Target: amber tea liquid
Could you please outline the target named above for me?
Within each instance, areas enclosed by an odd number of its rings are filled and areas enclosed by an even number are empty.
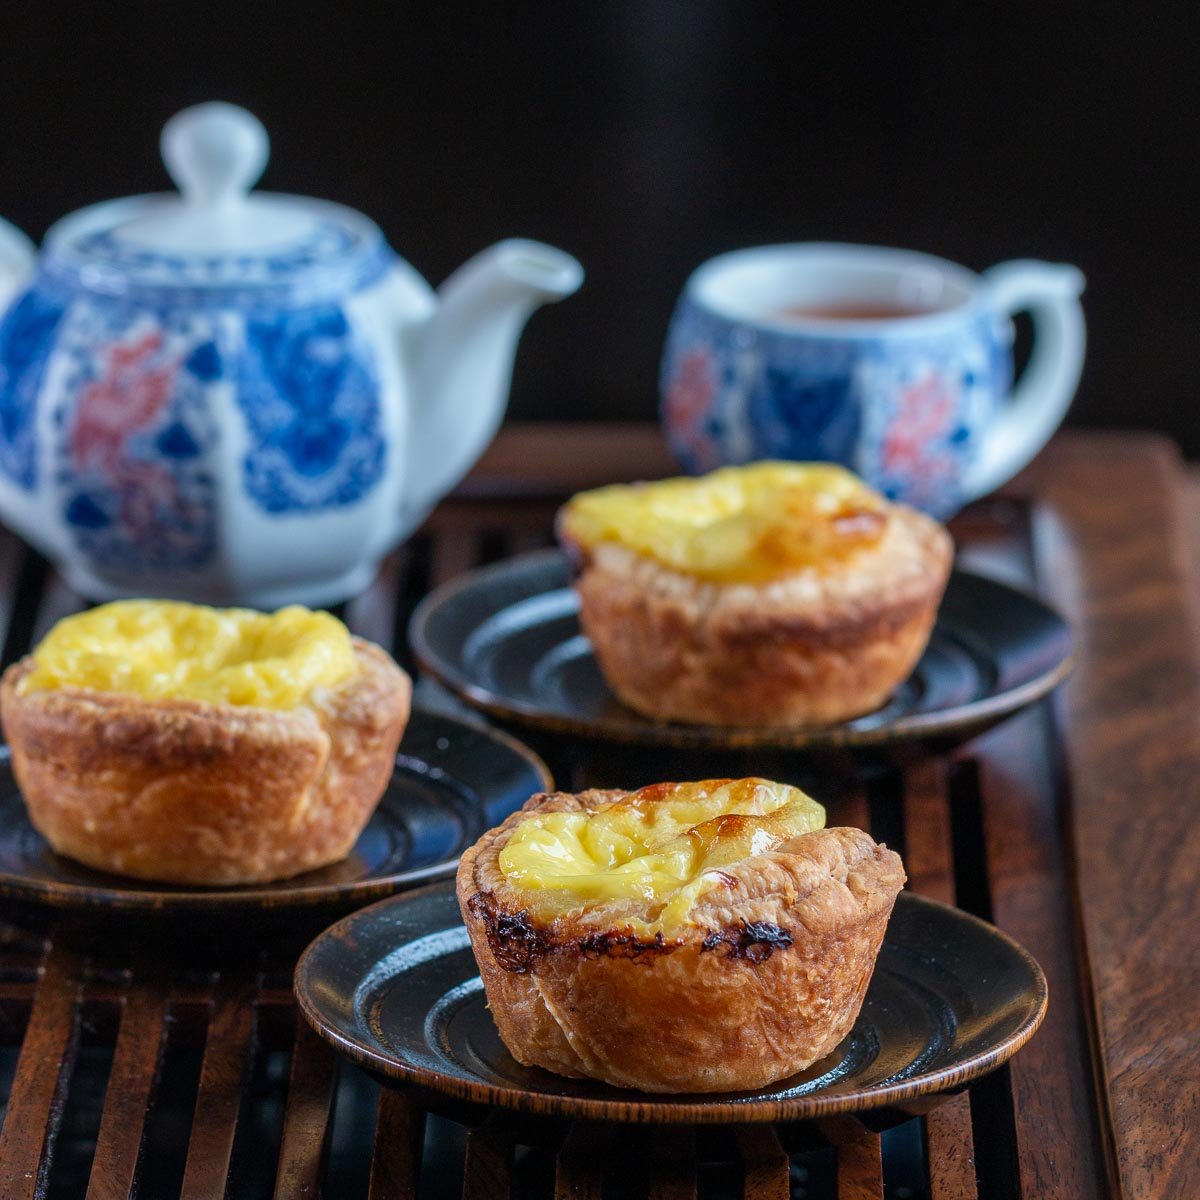
[[[938,310],[934,308],[924,308],[885,303],[856,302],[841,304],[789,306],[772,311],[770,315],[775,320],[784,322],[833,321],[870,321],[891,320],[924,315]]]

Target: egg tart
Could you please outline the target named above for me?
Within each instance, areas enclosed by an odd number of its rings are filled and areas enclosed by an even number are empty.
[[[286,878],[347,856],[386,787],[410,709],[410,679],[380,647],[354,637],[331,615],[292,606],[273,614],[142,599],[109,604],[60,621],[29,656],[9,668],[0,681],[0,719],[11,748],[14,772],[33,824],[56,851],[94,868],[144,879],[211,886]]]
[[[581,623],[608,684],[626,705],[653,719],[728,726],[788,726],[833,724],[877,709],[910,673],[927,643],[951,568],[952,541],[940,523],[904,504],[890,503],[847,470],[831,464],[764,462],[718,470],[707,476],[601,488],[577,495],[558,513],[557,534],[575,569]]]
[[[468,850],[458,869],[457,894],[490,1006],[504,1043],[519,1063],[650,1092],[704,1092],[756,1089],[789,1076],[831,1052],[852,1027],[862,1003],[892,908],[906,877],[898,856],[856,828],[824,828],[824,809],[798,789],[760,779],[657,784],[632,793],[616,790],[539,794]]]

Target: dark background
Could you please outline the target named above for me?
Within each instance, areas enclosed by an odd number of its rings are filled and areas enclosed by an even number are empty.
[[[473,252],[508,234],[538,237],[576,253],[589,272],[582,293],[534,317],[518,357],[511,412],[517,417],[639,418],[655,412],[658,353],[674,301],[690,269],[712,254],[742,245],[784,240],[835,239],[908,246],[935,252],[978,269],[1012,256],[1074,261],[1088,276],[1089,359],[1071,420],[1083,424],[1133,424],[1167,429],[1200,455],[1194,376],[1200,303],[1196,286],[1197,47],[1191,5],[980,4],[855,6],[686,0],[458,4],[79,3],[10,1],[0,12],[0,213],[38,238],[54,218],[99,198],[165,187],[156,144],[161,123],[181,106],[216,97],[247,105],[266,123],[274,143],[263,186],[335,198],[369,213],[404,256],[435,283]]]

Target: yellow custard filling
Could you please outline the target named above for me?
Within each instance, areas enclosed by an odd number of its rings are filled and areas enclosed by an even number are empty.
[[[292,605],[271,615],[239,608],[219,609],[180,602],[130,599],[109,604],[60,620],[33,652],[34,668],[23,680],[22,691],[75,687],[155,698],[183,698],[212,703],[286,710],[300,705],[315,687],[336,685],[355,671],[356,663],[348,629],[332,615]]]
[[[499,856],[500,870],[508,880],[528,895],[530,906],[541,915],[620,901],[638,901],[647,915],[630,921],[640,932],[669,932],[684,922],[697,897],[721,881],[720,870],[749,856],[770,851],[789,839],[824,827],[825,809],[799,789],[761,778],[652,785],[594,811],[536,814],[517,825]]]
[[[768,582],[803,568],[838,562],[879,540],[886,524],[886,501],[851,472],[834,464],[764,461],[745,466],[723,468],[700,478],[675,478],[652,483],[610,486],[578,494],[562,510],[563,534],[587,548],[613,541],[680,572],[715,582]]]

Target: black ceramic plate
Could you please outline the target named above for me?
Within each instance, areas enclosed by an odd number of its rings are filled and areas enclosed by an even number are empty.
[[[173,922],[189,917],[220,924],[227,932],[298,920],[308,925],[307,936],[338,915],[399,890],[451,874],[462,851],[536,792],[551,787],[549,774],[539,758],[513,738],[473,723],[414,709],[404,735],[388,790],[346,861],[282,881],[236,887],[209,888],[144,882],[96,871],[54,853],[29,822],[13,776],[8,748],[0,746],[0,914],[36,926],[49,917],[68,918],[87,928]]]
[[[653,1123],[702,1123],[801,1120],[835,1113],[894,1107],[956,1089],[1004,1062],[1030,1038],[1044,1015],[1047,997],[1044,975],[1026,951],[992,926],[950,907],[903,892],[898,899],[862,1011],[853,1030],[832,1055],[793,1077],[756,1093],[658,1097],[563,1077],[517,1064],[502,1044],[490,1014],[451,884],[441,883],[383,901],[344,919],[319,936],[302,955],[295,973],[295,991],[304,1015],[322,1037],[359,1064],[388,1081],[412,1086],[458,1101],[554,1116]]]
[[[416,608],[410,628],[410,642],[422,667],[466,701],[495,717],[561,733],[633,743],[719,749],[775,746],[801,748],[883,746],[932,739],[944,745],[963,741],[1048,693],[1070,670],[1070,629],[1061,617],[1039,601],[1004,584],[962,571],[952,573],[931,640],[913,675],[880,710],[846,723],[826,728],[729,728],[653,722],[620,704],[607,687],[578,621],[578,607],[565,558],[554,549],[521,556],[468,574],[434,591]]]

